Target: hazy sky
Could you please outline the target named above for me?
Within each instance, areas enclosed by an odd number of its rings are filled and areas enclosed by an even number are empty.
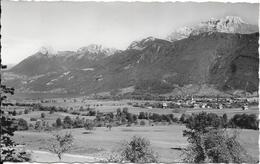
[[[157,2],[151,3],[137,2],[133,3],[121,2],[18,2],[4,1],[2,3],[1,32],[2,36],[1,40],[2,44],[2,59],[4,63],[16,63],[36,52],[41,46],[50,46],[57,50],[75,50],[83,46],[86,46],[92,43],[101,44],[107,47],[112,47],[120,49],[125,49],[132,41],[141,39],[150,36],[164,38],[176,28],[195,24],[213,17],[220,18],[230,15],[239,16],[245,21],[252,24],[258,24],[258,4],[254,4],[238,3],[234,4],[230,3],[182,3],[178,2],[172,3],[161,3]]]

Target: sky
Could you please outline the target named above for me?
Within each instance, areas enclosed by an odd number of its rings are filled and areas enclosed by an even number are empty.
[[[207,3],[185,2],[169,2],[165,3],[157,2],[150,3],[140,2],[50,2],[29,2],[1,1],[2,6],[1,23],[2,27],[1,32],[2,37],[1,40],[2,48],[1,56],[4,64],[15,64],[38,51],[42,46],[47,47],[52,47],[55,51],[72,50],[76,50],[81,47],[91,44],[100,44],[106,47],[110,47],[124,50],[134,41],[151,36],[159,38],[165,38],[175,29],[185,26],[194,25],[212,18],[222,18],[226,16],[239,16],[246,22],[253,24],[258,24],[259,4],[239,3],[229,3],[211,2]]]

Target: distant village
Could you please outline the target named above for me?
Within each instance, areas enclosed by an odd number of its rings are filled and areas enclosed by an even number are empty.
[[[151,100],[147,99],[141,100],[143,99],[138,99],[141,101],[136,101],[136,99],[127,99],[129,100],[128,105],[135,107],[147,108],[150,109],[154,108],[171,109],[185,108],[198,109],[217,109],[236,108],[240,108],[243,110],[247,110],[249,106],[253,106],[258,105],[259,101],[258,102],[258,97],[249,97],[251,98],[243,97],[199,97],[188,96],[184,97],[162,97],[152,98]],[[37,104],[42,103],[40,104],[49,103],[57,103],[57,101],[67,102],[74,103],[80,102],[81,103],[88,103],[88,100],[90,100],[94,98],[92,97],[80,97],[82,98],[78,98],[48,99],[35,99],[20,101],[14,101],[5,102],[6,104],[10,103],[18,104],[18,106],[21,106],[21,104]],[[102,97],[95,97],[94,99],[97,99],[108,100],[112,98]],[[111,99],[115,100],[117,99],[113,98]]]

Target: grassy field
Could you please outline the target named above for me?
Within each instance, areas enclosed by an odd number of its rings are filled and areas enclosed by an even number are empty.
[[[90,133],[83,128],[78,129],[62,130],[63,133],[67,132],[71,132],[74,136],[75,140],[73,148],[70,153],[73,154],[89,156],[94,156],[98,157],[101,153],[116,151],[124,141],[128,140],[135,135],[145,137],[149,139],[154,150],[159,154],[160,158],[160,162],[180,162],[180,157],[181,151],[172,148],[181,148],[187,145],[187,140],[182,136],[182,132],[185,128],[184,126],[176,125],[172,125],[168,126],[156,126],[134,127],[113,127],[111,131],[106,128],[102,127],[98,128]],[[27,149],[34,150],[46,150],[48,144],[51,139],[53,134],[58,132],[37,132],[23,131],[15,132],[14,138],[18,143],[25,144]],[[240,141],[242,144],[254,158],[258,159],[258,139],[259,131],[251,130],[240,130]],[[45,162],[43,161],[37,161],[40,162]]]

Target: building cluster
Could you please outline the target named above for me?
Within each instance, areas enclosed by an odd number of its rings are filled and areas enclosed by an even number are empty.
[[[231,108],[240,108],[244,110],[248,110],[248,105],[257,105],[258,103],[258,99],[237,98],[217,98],[213,98],[199,97],[195,98],[191,97],[192,98],[182,98],[169,101],[164,101],[151,103],[147,102],[143,104],[137,105],[136,103],[134,106],[144,107],[149,109],[150,108],[162,108],[166,109],[173,108],[171,109],[178,108],[195,108],[193,109],[202,108],[216,109]]]

